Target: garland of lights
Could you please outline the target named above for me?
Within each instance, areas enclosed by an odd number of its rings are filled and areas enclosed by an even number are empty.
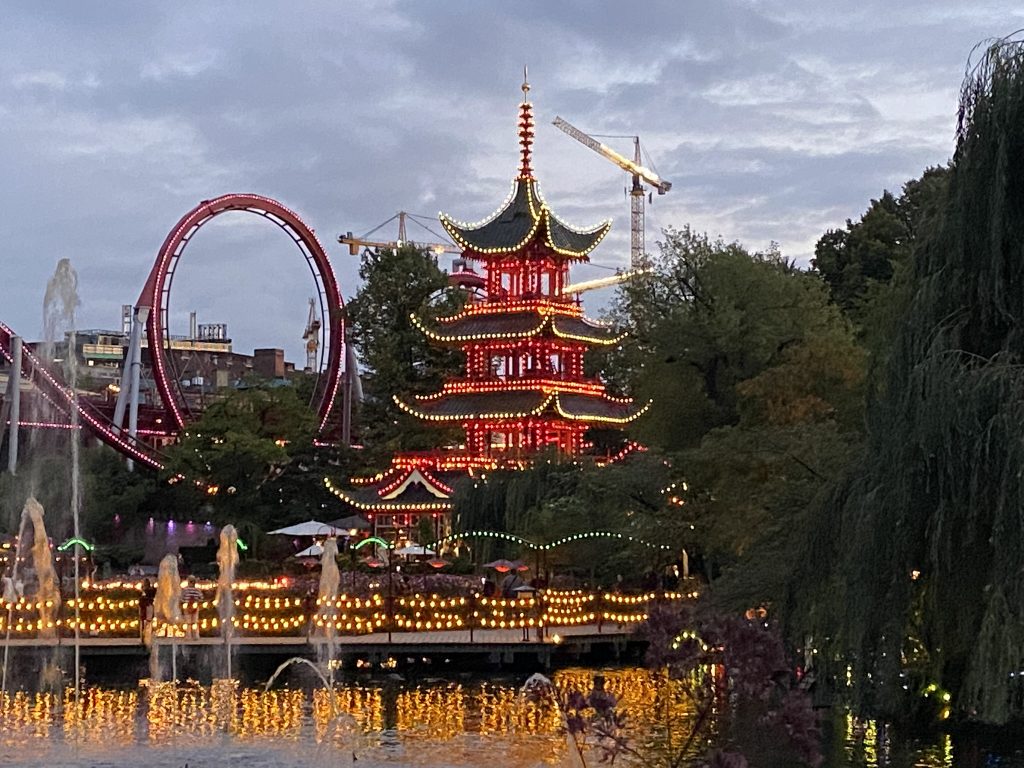
[[[346,503],[358,509],[369,512],[382,512],[394,511],[415,513],[422,512],[446,512],[452,510],[453,502],[447,499],[435,502],[409,503],[398,502],[394,503],[366,503],[347,495],[342,489],[336,487],[326,476],[323,483],[327,490]]]
[[[628,424],[646,412],[652,404],[651,400],[634,412],[625,416],[610,416],[591,413],[575,413],[565,408],[560,399],[560,393],[556,391],[549,394],[537,388],[538,404],[525,410],[498,412],[475,411],[470,413],[441,414],[428,412],[406,403],[397,395],[393,395],[393,401],[403,412],[423,420],[435,422],[450,422],[471,419],[477,420],[500,419],[517,420],[541,415],[553,405],[556,413],[564,419],[581,422],[620,425]],[[626,405],[622,401],[602,394],[597,402],[605,402],[617,405]],[[456,396],[471,397],[478,394],[493,394],[486,391],[482,392],[466,391]],[[593,397],[589,394],[569,392],[570,396]],[[534,384],[518,391],[530,391],[538,385]],[[453,392],[447,392],[445,396],[453,395]]]
[[[558,322],[560,318],[548,304],[541,304],[536,308],[540,316],[533,327],[514,330],[484,330],[474,333],[458,333],[453,329],[447,332],[431,328],[414,313],[410,314],[410,320],[417,329],[431,340],[441,343],[452,344],[463,344],[471,342],[530,339],[540,337],[548,330],[557,338],[605,346],[612,346],[622,342],[629,333],[623,332],[613,335],[597,335],[602,331],[610,331],[611,329],[570,312],[563,312],[567,316],[593,328],[595,333],[591,335],[575,333],[560,327]],[[510,313],[516,313],[505,304],[501,304],[496,307],[489,307],[487,312],[476,312],[468,311],[444,320],[453,323],[461,319],[495,314],[505,317]]]
[[[470,628],[497,629],[549,626],[579,626],[607,621],[622,625],[635,624],[647,618],[649,605],[658,600],[676,601],[696,599],[697,592],[650,592],[639,595],[588,592],[581,590],[538,590],[534,595],[511,598],[480,596],[446,597],[418,594],[394,598],[390,614],[387,601],[379,592],[363,599],[342,594],[332,600],[318,599],[311,607],[302,596],[285,591],[283,583],[241,582],[235,585],[236,614],[231,621],[236,636],[275,637],[326,632],[331,626],[336,633],[359,635],[390,628],[396,631],[432,631]],[[139,582],[86,583],[80,599],[67,602],[65,611],[79,611],[78,622],[72,617],[47,622],[46,629],[78,630],[88,637],[130,637],[139,635]],[[203,637],[220,635],[220,624],[215,597],[183,604],[183,608],[196,614],[195,621],[178,623],[154,622],[152,629],[155,636],[183,638],[188,634]],[[39,617],[39,609],[53,605],[22,598],[9,606],[0,602],[0,608],[10,608],[12,637],[33,637],[44,628]],[[198,584],[200,591],[215,592],[216,584],[209,581]],[[6,631],[8,610],[0,611],[0,631]]]
[[[605,531],[594,531],[577,533],[546,544],[540,544],[510,533],[497,531],[483,530],[456,533],[443,537],[428,545],[432,549],[467,538],[494,538],[508,540],[538,551],[549,551],[563,545],[587,539],[598,538],[605,538],[618,539],[640,544],[647,547],[664,551],[673,551],[673,547],[668,545],[650,542],[641,538],[621,533]]]

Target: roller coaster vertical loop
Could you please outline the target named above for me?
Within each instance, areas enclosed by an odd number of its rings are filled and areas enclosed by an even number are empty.
[[[344,354],[344,307],[336,279],[325,250],[313,231],[294,212],[275,200],[257,195],[235,193],[202,202],[181,218],[166,238],[136,305],[136,310],[148,308],[146,331],[151,358],[154,381],[173,428],[182,430],[190,415],[168,355],[170,344],[168,325],[168,308],[174,273],[179,260],[190,240],[200,228],[218,215],[232,211],[249,212],[266,218],[286,232],[303,254],[316,282],[323,321],[324,342],[321,346],[321,378],[313,396],[320,432],[326,428],[338,391]]]

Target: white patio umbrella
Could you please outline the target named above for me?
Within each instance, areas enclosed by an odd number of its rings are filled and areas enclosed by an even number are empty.
[[[411,542],[405,546],[394,551],[396,555],[406,556],[419,555],[433,555],[437,552],[425,546]]]
[[[335,535],[338,533],[337,529],[326,523],[314,520],[307,521],[268,532],[268,535],[281,535],[298,537],[313,536],[324,536]]]
[[[311,558],[320,557],[323,553],[323,547],[318,544],[314,544],[309,547],[295,554],[294,557],[299,558]]]

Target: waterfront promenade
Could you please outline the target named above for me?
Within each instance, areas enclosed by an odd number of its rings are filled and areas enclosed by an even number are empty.
[[[325,637],[288,636],[260,637],[235,636],[227,640],[214,636],[191,639],[170,637],[156,637],[153,642],[160,646],[195,647],[223,647],[226,643],[237,649],[280,648],[315,648],[330,645],[338,649],[389,646],[411,649],[427,646],[484,647],[497,645],[532,646],[537,645],[570,646],[584,640],[600,642],[627,639],[633,636],[635,627],[607,627],[599,630],[596,626],[560,627],[542,640],[538,640],[532,630],[529,638],[524,641],[521,629],[454,630],[393,633],[390,640],[386,632],[339,636],[330,641]],[[138,637],[83,637],[78,640],[82,649],[114,649],[149,648]],[[74,647],[74,637],[55,638],[12,638],[9,642],[11,647]]]
[[[541,640],[532,628],[525,639],[522,629],[491,629],[394,632],[389,640],[387,632],[339,636],[330,641],[323,636],[236,636],[227,640],[214,636],[189,639],[178,637],[158,637],[153,639],[160,654],[181,653],[213,658],[221,656],[228,645],[235,657],[286,657],[333,658],[348,666],[364,663],[375,666],[386,665],[389,660],[428,660],[432,663],[467,662],[491,666],[526,664],[548,668],[560,663],[620,659],[636,642],[635,625],[607,626],[587,625],[555,628]],[[79,648],[83,658],[136,659],[149,656],[153,648],[134,637],[81,637]],[[10,648],[35,655],[72,650],[75,644],[74,638],[11,638]]]

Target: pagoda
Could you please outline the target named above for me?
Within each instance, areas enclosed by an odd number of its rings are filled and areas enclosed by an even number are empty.
[[[391,469],[375,477],[352,480],[356,488],[343,490],[326,481],[328,488],[352,507],[371,516],[385,515],[380,527],[414,526],[419,515],[430,514],[440,532],[451,509],[453,481],[466,474],[497,468],[524,468],[542,451],[573,457],[588,451],[587,431],[592,428],[616,428],[627,424],[645,411],[630,399],[609,397],[601,380],[584,375],[584,353],[590,348],[618,345],[625,335],[585,317],[577,295],[565,293],[571,264],[584,262],[611,229],[608,221],[591,228],[575,228],[558,218],[541,196],[532,168],[533,115],[526,81],[518,121],[520,165],[509,196],[496,212],[480,223],[463,223],[441,213],[440,223],[461,249],[465,263],[478,263],[484,278],[484,293],[457,314],[428,322],[414,315],[411,321],[433,342],[460,349],[466,357],[464,376],[447,381],[438,393],[395,402],[403,411],[426,421],[460,426],[466,437],[459,448],[395,456]]]

